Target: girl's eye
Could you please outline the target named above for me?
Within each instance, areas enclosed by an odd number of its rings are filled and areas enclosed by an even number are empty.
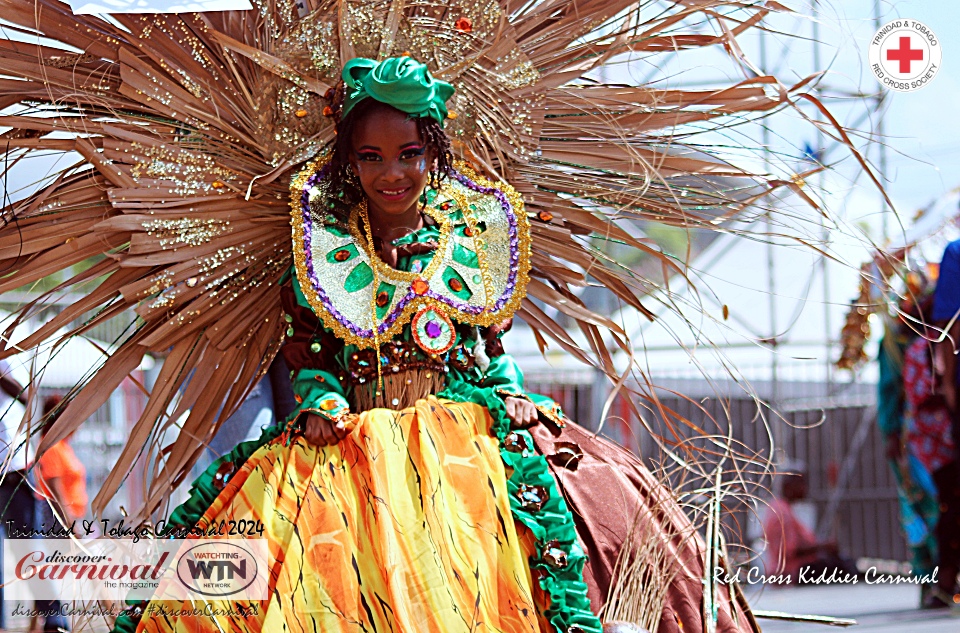
[[[383,158],[380,155],[372,152],[361,152],[357,154],[359,162],[360,161],[370,162],[375,161],[379,161]]]
[[[399,155],[401,159],[407,160],[419,157],[424,155],[426,147],[421,147],[417,148],[408,149],[404,151]]]

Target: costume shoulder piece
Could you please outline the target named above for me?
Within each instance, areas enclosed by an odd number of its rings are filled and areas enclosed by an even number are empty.
[[[407,272],[394,270],[369,251],[356,209],[351,213],[346,227],[327,214],[330,193],[326,188],[326,167],[324,159],[310,164],[293,180],[291,202],[294,259],[297,277],[304,296],[326,327],[348,343],[364,348],[395,336],[419,310],[431,308],[465,324],[486,326],[498,323],[513,315],[524,296],[530,261],[529,227],[520,195],[509,185],[490,182],[460,162],[438,192],[431,192],[426,211],[438,225],[440,235],[436,251],[425,267]]]

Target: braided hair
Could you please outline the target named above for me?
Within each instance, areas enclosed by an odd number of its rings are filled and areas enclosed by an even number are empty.
[[[342,111],[343,95],[343,86],[341,82],[331,96],[333,116],[337,118],[336,135],[332,143],[332,153],[329,165],[328,187],[330,192],[338,192],[330,211],[341,219],[346,219],[350,209],[361,201],[364,195],[362,188],[352,169],[350,158],[352,151],[352,137],[357,124],[367,113],[378,107],[392,107],[370,98],[366,99],[357,104],[346,116],[340,119],[338,114]],[[435,152],[437,164],[436,170],[431,171],[428,186],[437,190],[452,170],[453,160],[450,141],[439,122],[429,117],[416,117],[415,120],[419,137],[426,146]]]

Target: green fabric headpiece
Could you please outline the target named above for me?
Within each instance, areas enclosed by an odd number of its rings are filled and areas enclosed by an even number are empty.
[[[425,65],[409,57],[394,57],[378,62],[365,58],[354,58],[346,63],[341,74],[345,84],[345,93],[342,114],[343,118],[362,100],[369,97],[393,107],[414,117],[429,117],[443,124],[448,114],[446,102],[453,94],[455,90],[451,84],[433,78]]]

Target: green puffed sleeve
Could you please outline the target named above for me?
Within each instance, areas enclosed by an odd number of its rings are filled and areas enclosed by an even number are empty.
[[[338,357],[342,352],[343,345],[331,333],[324,329],[308,305],[294,275],[289,284],[281,288],[281,300],[288,326],[285,343],[281,351],[292,372],[292,388],[298,406],[287,419],[288,425],[301,421],[301,414],[308,413],[319,415],[332,420],[347,412],[349,407],[344,388],[335,374],[339,370]]]
[[[524,374],[513,357],[505,353],[490,360],[490,364],[484,373],[480,386],[491,387],[502,395],[512,395],[522,397],[526,395],[524,391]]]
[[[301,369],[296,373],[293,383],[294,397],[299,404],[288,420],[297,420],[303,413],[312,413],[332,420],[348,412],[349,406],[342,388],[336,378],[331,374],[323,370]]]
[[[503,353],[490,360],[490,364],[479,382],[478,386],[493,389],[501,398],[512,397],[524,398],[532,402],[537,409],[540,416],[560,427],[566,424],[565,417],[559,404],[549,397],[526,391],[524,384],[524,375],[516,360],[509,354]]]

